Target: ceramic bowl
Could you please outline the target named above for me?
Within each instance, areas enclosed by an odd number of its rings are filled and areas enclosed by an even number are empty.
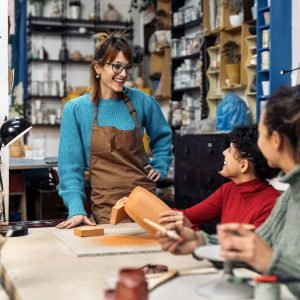
[[[125,204],[125,210],[128,215],[132,219],[144,229],[152,235],[156,235],[155,234],[157,230],[153,228],[144,222],[144,217],[156,223],[158,223],[159,218],[159,214],[165,211],[171,210],[172,209],[156,196],[154,194],[143,188],[138,186],[133,189],[128,198]]]

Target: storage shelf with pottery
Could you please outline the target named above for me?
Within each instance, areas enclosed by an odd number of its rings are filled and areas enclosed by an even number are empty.
[[[181,115],[177,124],[173,126],[174,122],[173,111],[171,114],[170,121],[173,131],[180,126],[187,126],[194,121],[193,116],[197,116],[197,122],[199,117],[205,109],[201,110],[206,104],[201,103],[202,99],[203,89],[201,85],[203,70],[201,63],[203,52],[203,35],[201,35],[202,13],[202,6],[195,2],[192,4],[187,0],[183,1],[170,1],[172,4],[172,25],[171,30],[172,48],[171,71],[171,107],[173,102],[177,103],[180,102],[180,107]],[[187,104],[187,99],[193,104]],[[188,117],[184,118],[185,114]]]
[[[207,75],[208,79],[209,87],[207,95],[207,100],[209,108],[210,114],[215,114],[216,108],[220,101],[223,97],[223,92],[221,91],[220,82],[220,74],[221,46],[218,44],[207,48],[207,52],[209,57],[210,65],[209,63],[209,67],[207,70]]]
[[[69,7],[66,5],[67,1],[63,0],[64,5],[62,5],[61,17],[39,17],[29,15],[27,19],[27,50],[30,55],[27,60],[28,67],[27,71],[28,77],[28,86],[26,98],[26,115],[36,126],[48,128],[60,127],[59,117],[55,124],[50,124],[47,113],[48,110],[55,106],[61,111],[61,104],[57,102],[60,101],[67,95],[67,87],[72,76],[72,71],[80,68],[88,76],[88,66],[91,62],[93,58],[93,53],[88,53],[87,55],[83,55],[78,51],[69,52],[70,47],[69,43],[76,42],[80,39],[85,39],[88,43],[93,44],[94,42],[90,40],[92,34],[96,33],[100,29],[106,29],[110,31],[127,28],[127,36],[130,41],[133,36],[132,21],[128,22],[124,22],[120,20],[109,21],[100,19],[100,0],[94,0],[95,16],[91,19],[83,19],[79,18],[73,19],[66,17]],[[39,51],[33,51],[33,45],[42,36],[44,40],[45,34],[62,45],[57,56],[57,49],[45,49],[41,56]],[[32,78],[32,73],[43,68],[48,71],[49,64],[61,80],[46,79]],[[38,112],[33,102],[41,99],[46,106],[45,110],[41,110],[44,119],[37,124],[34,115]],[[43,81],[48,83],[46,91],[45,83],[42,88]],[[51,73],[47,71],[47,77]]]
[[[241,57],[240,61],[239,74],[239,78],[238,83],[232,84],[227,82],[226,79],[227,79],[226,66],[228,63],[228,58],[221,54],[221,60],[220,64],[221,68],[220,78],[221,88],[225,89],[229,87],[231,89],[235,87],[238,88],[244,88],[247,84],[247,78],[245,69],[247,52],[245,38],[250,34],[248,30],[248,24],[243,24],[242,26],[236,27],[221,31],[220,36],[220,40],[222,47],[227,41],[232,41],[236,42],[239,46],[239,52]]]
[[[250,35],[245,38],[247,48],[246,69],[247,79],[246,96],[250,110],[251,114],[251,118],[254,124],[256,121],[256,57],[257,53],[256,42],[256,35]]]
[[[291,0],[284,0],[270,1],[270,6],[268,6],[268,0],[261,0],[257,2],[257,66],[256,71],[257,75],[256,80],[256,88],[257,92],[256,97],[256,119],[258,122],[261,111],[262,104],[261,101],[266,101],[272,93],[278,89],[281,84],[290,85],[290,78],[289,74],[283,75],[279,74],[281,69],[290,69],[291,67]],[[264,36],[268,30],[268,35],[269,43],[272,47],[265,45]],[[267,68],[266,57],[263,57],[268,50],[269,68]],[[280,22],[277,20],[284,20],[284,22]]]

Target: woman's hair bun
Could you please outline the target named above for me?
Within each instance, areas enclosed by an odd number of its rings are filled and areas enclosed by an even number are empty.
[[[92,34],[92,39],[96,40],[96,48],[100,47],[109,37],[109,34],[107,32],[103,31],[102,31],[98,33],[97,33],[93,35]]]

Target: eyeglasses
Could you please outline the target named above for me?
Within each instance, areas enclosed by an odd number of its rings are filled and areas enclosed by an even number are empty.
[[[125,68],[126,73],[129,75],[133,73],[135,69],[135,66],[134,66],[130,64],[129,64],[125,66],[121,65],[123,64],[117,63],[107,63],[105,64],[111,65],[112,69],[113,72],[117,74],[123,73],[122,72]]]

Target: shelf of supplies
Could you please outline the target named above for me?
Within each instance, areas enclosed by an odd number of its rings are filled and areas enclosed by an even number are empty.
[[[175,61],[180,61],[186,59],[198,59],[200,55],[200,53],[198,52],[196,53],[195,53],[188,55],[184,56],[172,57],[172,60]]]
[[[200,26],[200,24],[202,20],[202,18],[199,18],[197,19],[187,23],[181,24],[172,28],[172,30],[188,29],[191,28],[198,26]]]

